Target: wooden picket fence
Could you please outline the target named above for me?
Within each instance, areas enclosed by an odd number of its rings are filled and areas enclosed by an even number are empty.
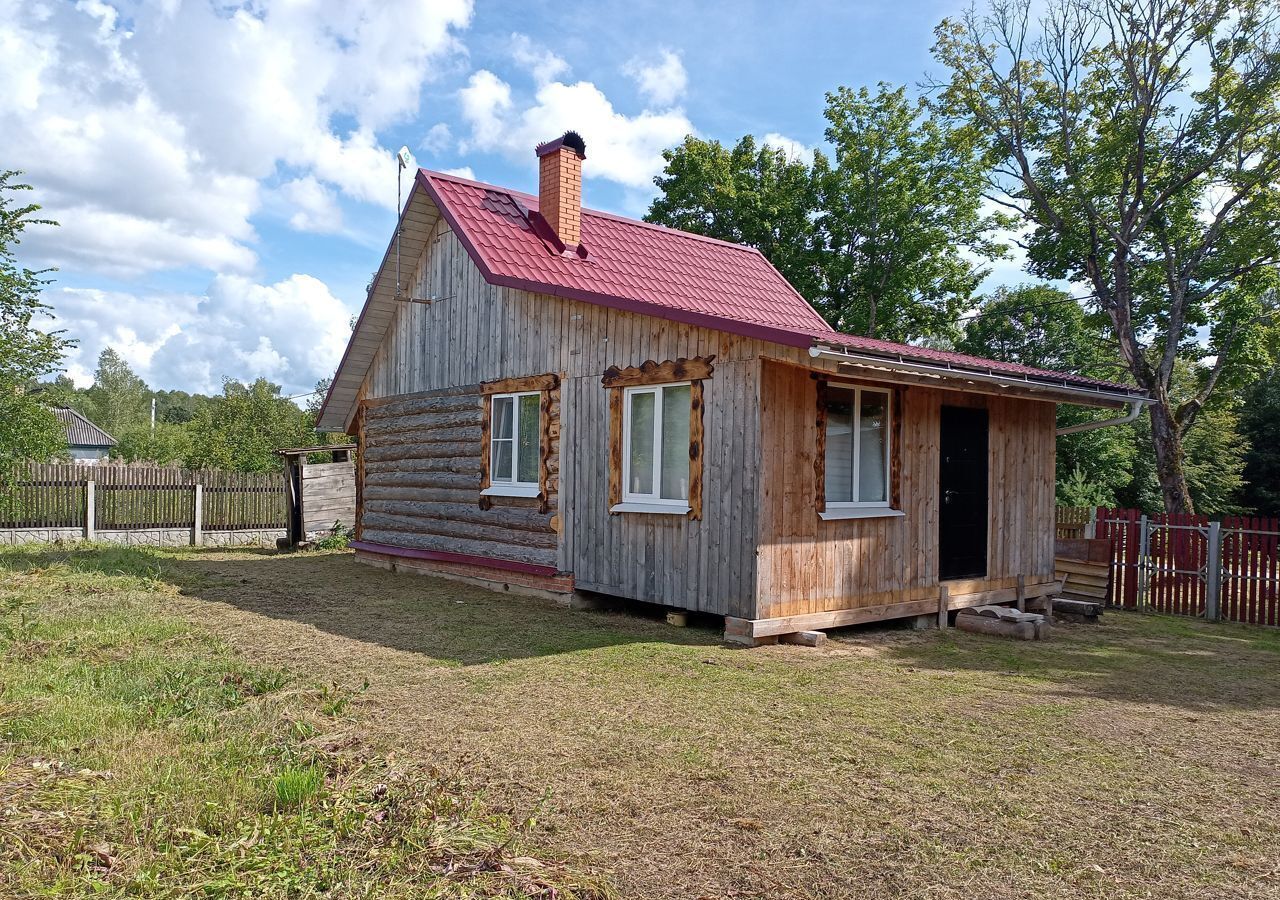
[[[7,490],[0,504],[0,529],[87,527],[87,531],[157,528],[189,528],[197,526],[197,494],[200,498],[199,526],[204,530],[274,529],[286,527],[284,475],[129,465],[31,464]],[[87,510],[92,506],[93,522],[87,522]]]
[[[1123,608],[1148,608],[1159,612],[1260,625],[1280,626],[1280,518],[1230,516],[1214,522],[1203,516],[1164,514],[1149,517],[1133,509],[1058,508],[1058,537],[1095,537],[1112,541],[1112,573],[1111,604]]]

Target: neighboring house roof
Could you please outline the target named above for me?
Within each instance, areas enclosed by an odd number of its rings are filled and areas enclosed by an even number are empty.
[[[488,283],[561,297],[705,327],[795,347],[834,347],[882,358],[888,364],[908,360],[945,367],[1139,396],[1140,392],[1129,386],[960,354],[842,334],[834,330],[757,249],[583,208],[581,241],[586,254],[567,252],[537,212],[538,199],[525,193],[420,168],[401,219],[403,259],[416,260],[426,242],[427,226],[442,214]],[[353,412],[355,396],[394,313],[394,236],[320,414],[319,427],[342,430]]]
[[[54,414],[65,427],[69,446],[74,447],[113,447],[118,443],[116,439],[75,410],[68,407],[57,407],[53,409]]]

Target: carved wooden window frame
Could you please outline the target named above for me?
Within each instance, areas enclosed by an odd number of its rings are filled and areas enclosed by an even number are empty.
[[[889,397],[889,501],[887,505],[859,505],[836,507],[850,512],[850,518],[902,515],[901,466],[902,442],[901,436],[905,394],[905,388],[899,385],[856,380],[833,379],[816,377],[816,446],[814,455],[815,493],[815,508],[817,513],[825,518],[828,511],[825,486],[825,475],[828,391],[830,387],[851,390],[858,388],[886,393]],[[832,514],[831,519],[840,518]]]
[[[480,387],[481,403],[481,468],[479,505],[482,510],[491,508],[495,499],[520,499],[528,495],[487,493],[493,486],[491,478],[492,410],[494,397],[500,395],[539,394],[539,451],[537,499],[541,513],[549,511],[550,485],[550,470],[549,463],[552,453],[552,421],[553,393],[559,389],[561,377],[553,372],[539,375],[501,379],[482,383]]]
[[[602,377],[602,384],[608,392],[609,425],[608,498],[610,513],[616,515],[625,512],[670,512],[660,507],[644,509],[644,504],[624,504],[623,476],[625,403],[626,388],[633,387],[668,385],[688,383],[690,387],[690,459],[687,510],[682,514],[689,519],[700,520],[702,515],[704,439],[704,381],[713,376],[715,355],[705,357],[681,358],[660,363],[650,360],[633,367],[610,367]]]

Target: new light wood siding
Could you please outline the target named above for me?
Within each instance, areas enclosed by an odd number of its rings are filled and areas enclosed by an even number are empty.
[[[761,452],[757,618],[815,613],[936,597],[938,584],[939,426],[941,405],[986,407],[990,416],[988,578],[952,582],[952,594],[1014,586],[1020,573],[1032,581],[1053,578],[1054,455],[1054,407],[1052,403],[909,386],[901,392],[898,459],[903,517],[821,521],[814,502],[818,489],[813,462],[817,446],[817,383],[802,368],[765,362],[761,375]]]

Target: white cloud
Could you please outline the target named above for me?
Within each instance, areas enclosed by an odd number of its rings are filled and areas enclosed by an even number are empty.
[[[561,78],[569,73],[570,69],[568,62],[548,49],[536,43],[524,34],[514,33],[511,36],[511,55],[514,62],[531,75],[537,84],[545,84]]]
[[[445,174],[476,181],[476,176],[472,167],[468,166],[461,166],[463,167],[449,168],[442,170]]]
[[[783,150],[789,159],[802,161],[807,164],[811,164],[814,157],[815,148],[808,146],[797,140],[775,132],[764,134],[761,143]]]
[[[463,116],[470,126],[472,133],[470,141],[463,146],[464,153],[472,147],[491,150],[502,142],[505,125],[504,118],[513,106],[510,86],[488,70],[479,70],[472,75],[466,86],[458,92]]]
[[[433,125],[427,132],[420,143],[419,148],[430,153],[439,153],[449,148],[453,142],[452,131],[447,123],[440,122]]]
[[[348,339],[348,311],[323,283],[308,275],[296,275],[265,286],[243,276],[218,275],[203,295],[179,293],[138,293],[62,288],[47,293],[58,312],[57,326],[75,319],[80,345],[67,356],[67,371],[82,385],[90,378],[100,351],[113,346],[153,388],[179,388],[208,393],[220,391],[223,375],[247,381],[262,376],[282,385],[290,394],[309,390],[319,378],[333,374]]]
[[[635,82],[642,96],[650,103],[659,108],[666,108],[675,104],[684,94],[687,87],[687,74],[679,55],[669,50],[662,50],[656,61],[646,62],[638,58],[630,60],[624,70]]]
[[[528,158],[538,143],[558,136],[570,128],[580,132],[587,144],[587,160],[583,175],[608,179],[630,187],[648,187],[664,164],[661,151],[695,130],[686,116],[679,110],[656,112],[647,110],[632,118],[617,111],[603,92],[590,82],[565,83],[552,82],[539,86],[531,104],[517,109],[510,86],[488,70],[479,70],[460,93],[463,116],[472,130],[465,149],[503,152],[518,160]]]
[[[382,128],[417,115],[420,89],[447,60],[462,53],[453,33],[470,23],[471,0],[392,0],[377,7],[334,0],[300,3],[268,0],[241,7],[205,2],[150,4],[125,0],[116,9],[96,0],[74,4],[0,0],[0,126],[6,165],[23,169],[49,214],[65,226],[24,246],[41,263],[78,266],[115,274],[184,266],[240,272],[254,265],[252,217],[263,203],[262,183],[284,168],[296,179],[320,180],[352,198],[392,208],[393,155],[374,136]]]
[[[291,227],[300,231],[320,233],[340,233],[343,226],[342,212],[334,192],[311,176],[288,182],[280,189],[285,199],[294,209],[289,221]]]

